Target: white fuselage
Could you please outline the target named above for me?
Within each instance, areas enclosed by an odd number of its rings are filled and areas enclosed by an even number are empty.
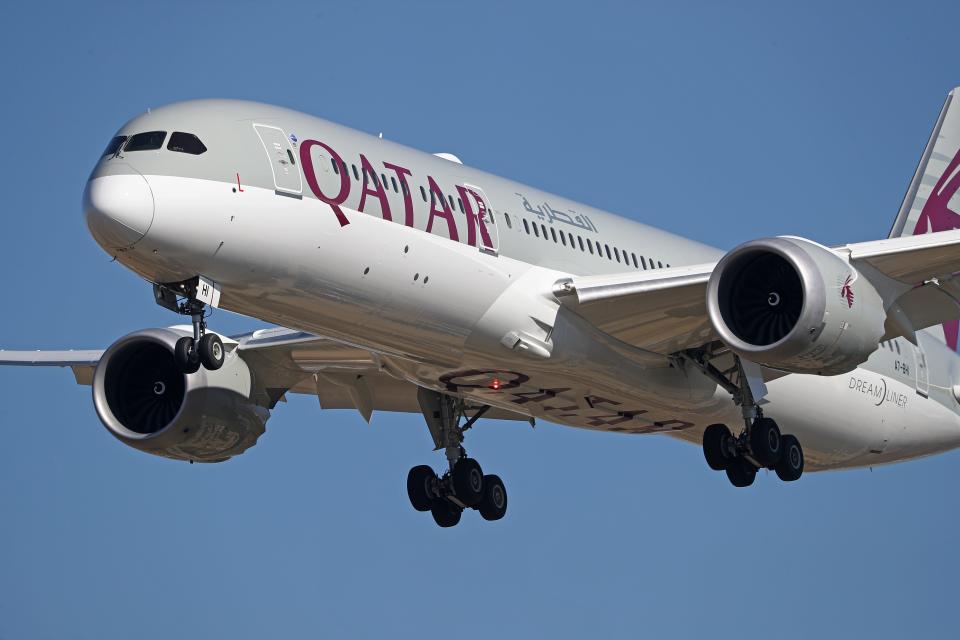
[[[743,419],[727,393],[696,371],[608,337],[559,304],[552,294],[553,284],[566,276],[708,262],[722,254],[718,250],[385,141],[312,119],[285,123],[283,112],[265,120],[288,135],[328,140],[349,166],[361,155],[380,169],[388,162],[412,168],[410,190],[387,190],[392,216],[387,220],[380,206],[360,208],[361,186],[335,207],[311,195],[306,180],[278,175],[268,147],[245,122],[255,144],[242,147],[245,156],[222,171],[222,178],[152,169],[150,159],[133,152],[100,163],[122,162],[147,180],[154,207],[141,237],[120,248],[106,222],[89,211],[109,211],[113,200],[129,199],[131,172],[97,168],[86,193],[88,222],[98,241],[123,264],[153,282],[171,282],[202,273],[222,288],[221,308],[362,347],[376,354],[384,371],[424,387],[453,392],[477,401],[564,425],[629,433],[668,433],[697,443],[704,428],[715,421],[737,426]],[[881,347],[860,369],[835,377],[791,375],[770,381],[765,412],[802,441],[809,470],[880,464],[938,452],[960,445],[960,420],[952,391],[958,360],[933,333],[920,333],[920,349],[902,339]],[[421,174],[475,187],[491,209],[485,241],[476,222],[458,211],[456,194],[451,201],[458,239],[454,241],[448,222],[430,214],[426,198],[420,198]],[[340,175],[318,159],[313,168],[322,194],[336,193]],[[161,121],[176,115],[159,110],[125,125],[130,132],[150,127],[174,129]],[[518,336],[528,346],[519,350],[508,346]],[[413,224],[404,214],[414,199]],[[267,165],[275,170],[271,178],[260,177]],[[474,242],[465,241],[472,225]]]

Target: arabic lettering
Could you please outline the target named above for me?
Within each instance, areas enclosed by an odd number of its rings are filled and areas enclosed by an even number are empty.
[[[551,207],[547,201],[541,205],[533,206],[526,197],[519,193],[514,193],[521,198],[523,209],[537,218],[540,222],[548,221],[552,224],[558,222],[569,225],[588,231],[592,231],[596,233],[598,230],[590,218],[585,214],[579,214],[575,211],[571,209],[565,212]]]

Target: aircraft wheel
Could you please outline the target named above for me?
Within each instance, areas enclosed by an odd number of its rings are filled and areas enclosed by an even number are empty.
[[[726,444],[732,435],[728,427],[723,424],[712,424],[706,428],[704,432],[702,445],[705,458],[709,467],[717,472],[726,469],[730,461],[726,453]]]
[[[778,426],[774,420],[767,418],[756,419],[750,429],[750,449],[755,460],[763,467],[774,468],[781,456],[782,448],[782,440]]]
[[[459,523],[462,514],[462,510],[448,501],[442,498],[436,498],[432,501],[431,512],[433,517],[438,526],[445,528],[452,527]]]
[[[194,339],[186,336],[181,338],[175,343],[174,352],[175,363],[182,373],[187,374],[191,374],[198,371],[201,363],[199,356],[194,348]]]
[[[213,333],[206,333],[200,338],[197,350],[199,354],[200,361],[206,369],[212,371],[221,368],[224,362],[225,352],[222,342],[219,336]]]
[[[801,446],[797,438],[791,435],[786,435],[782,437],[782,455],[775,467],[775,472],[782,481],[791,482],[800,478],[803,472],[804,464],[804,458]]]
[[[479,463],[475,459],[465,457],[458,460],[452,471],[453,488],[456,496],[463,504],[469,507],[477,505],[483,497],[483,491],[484,477]]]
[[[411,469],[408,474],[407,483],[407,490],[409,499],[414,509],[423,512],[431,510],[434,498],[432,488],[432,486],[436,479],[436,475],[432,468],[426,465],[419,465]]]
[[[746,487],[752,485],[755,479],[757,471],[750,463],[741,458],[737,458],[730,461],[725,471],[728,478],[732,485],[736,487]]]
[[[481,515],[485,520],[492,521],[498,520],[504,517],[507,509],[507,494],[502,480],[497,475],[488,475],[483,477],[483,496],[477,507]]]

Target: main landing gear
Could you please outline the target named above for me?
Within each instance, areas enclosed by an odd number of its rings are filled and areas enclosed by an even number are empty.
[[[422,388],[418,390],[418,400],[437,449],[445,449],[449,469],[439,477],[430,466],[424,465],[416,466],[409,471],[407,479],[407,492],[412,506],[418,511],[430,511],[436,523],[441,527],[451,527],[458,524],[465,509],[470,508],[478,511],[485,520],[499,520],[505,515],[507,507],[507,493],[502,481],[497,475],[484,475],[479,463],[474,459],[467,456],[462,444],[464,438],[463,432],[472,427],[490,407],[481,408],[461,426],[460,419],[465,416],[462,404],[455,398]]]
[[[182,302],[178,302],[177,295],[184,295],[183,291],[190,291],[183,283],[177,283],[178,291],[171,290],[168,286],[154,285],[155,300],[160,305],[182,315],[191,317],[193,329],[193,336],[183,336],[174,345],[174,359],[177,366],[185,375],[197,372],[201,366],[210,371],[222,368],[225,357],[224,346],[219,336],[214,333],[207,333],[205,320],[207,305],[194,297],[188,295]]]
[[[705,430],[703,438],[703,450],[708,466],[713,470],[725,472],[730,482],[736,487],[752,486],[759,468],[773,469],[782,481],[791,482],[799,479],[803,473],[804,463],[803,449],[794,435],[782,435],[776,422],[764,416],[762,410],[756,403],[750,382],[739,357],[732,354],[733,366],[722,372],[709,361],[724,354],[711,354],[704,351],[685,352],[686,359],[730,392],[736,404],[741,407],[744,421],[744,429],[736,437],[725,424],[712,424]]]

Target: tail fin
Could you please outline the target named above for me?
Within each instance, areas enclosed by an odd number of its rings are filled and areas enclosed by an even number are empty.
[[[960,87],[952,90],[949,94],[915,172],[889,236],[896,237],[934,232],[960,228],[960,133]]]
[[[949,93],[900,208],[889,236],[894,237],[924,234],[960,228],[960,86]],[[952,321],[943,325],[944,340],[953,350],[957,351],[960,322]]]

